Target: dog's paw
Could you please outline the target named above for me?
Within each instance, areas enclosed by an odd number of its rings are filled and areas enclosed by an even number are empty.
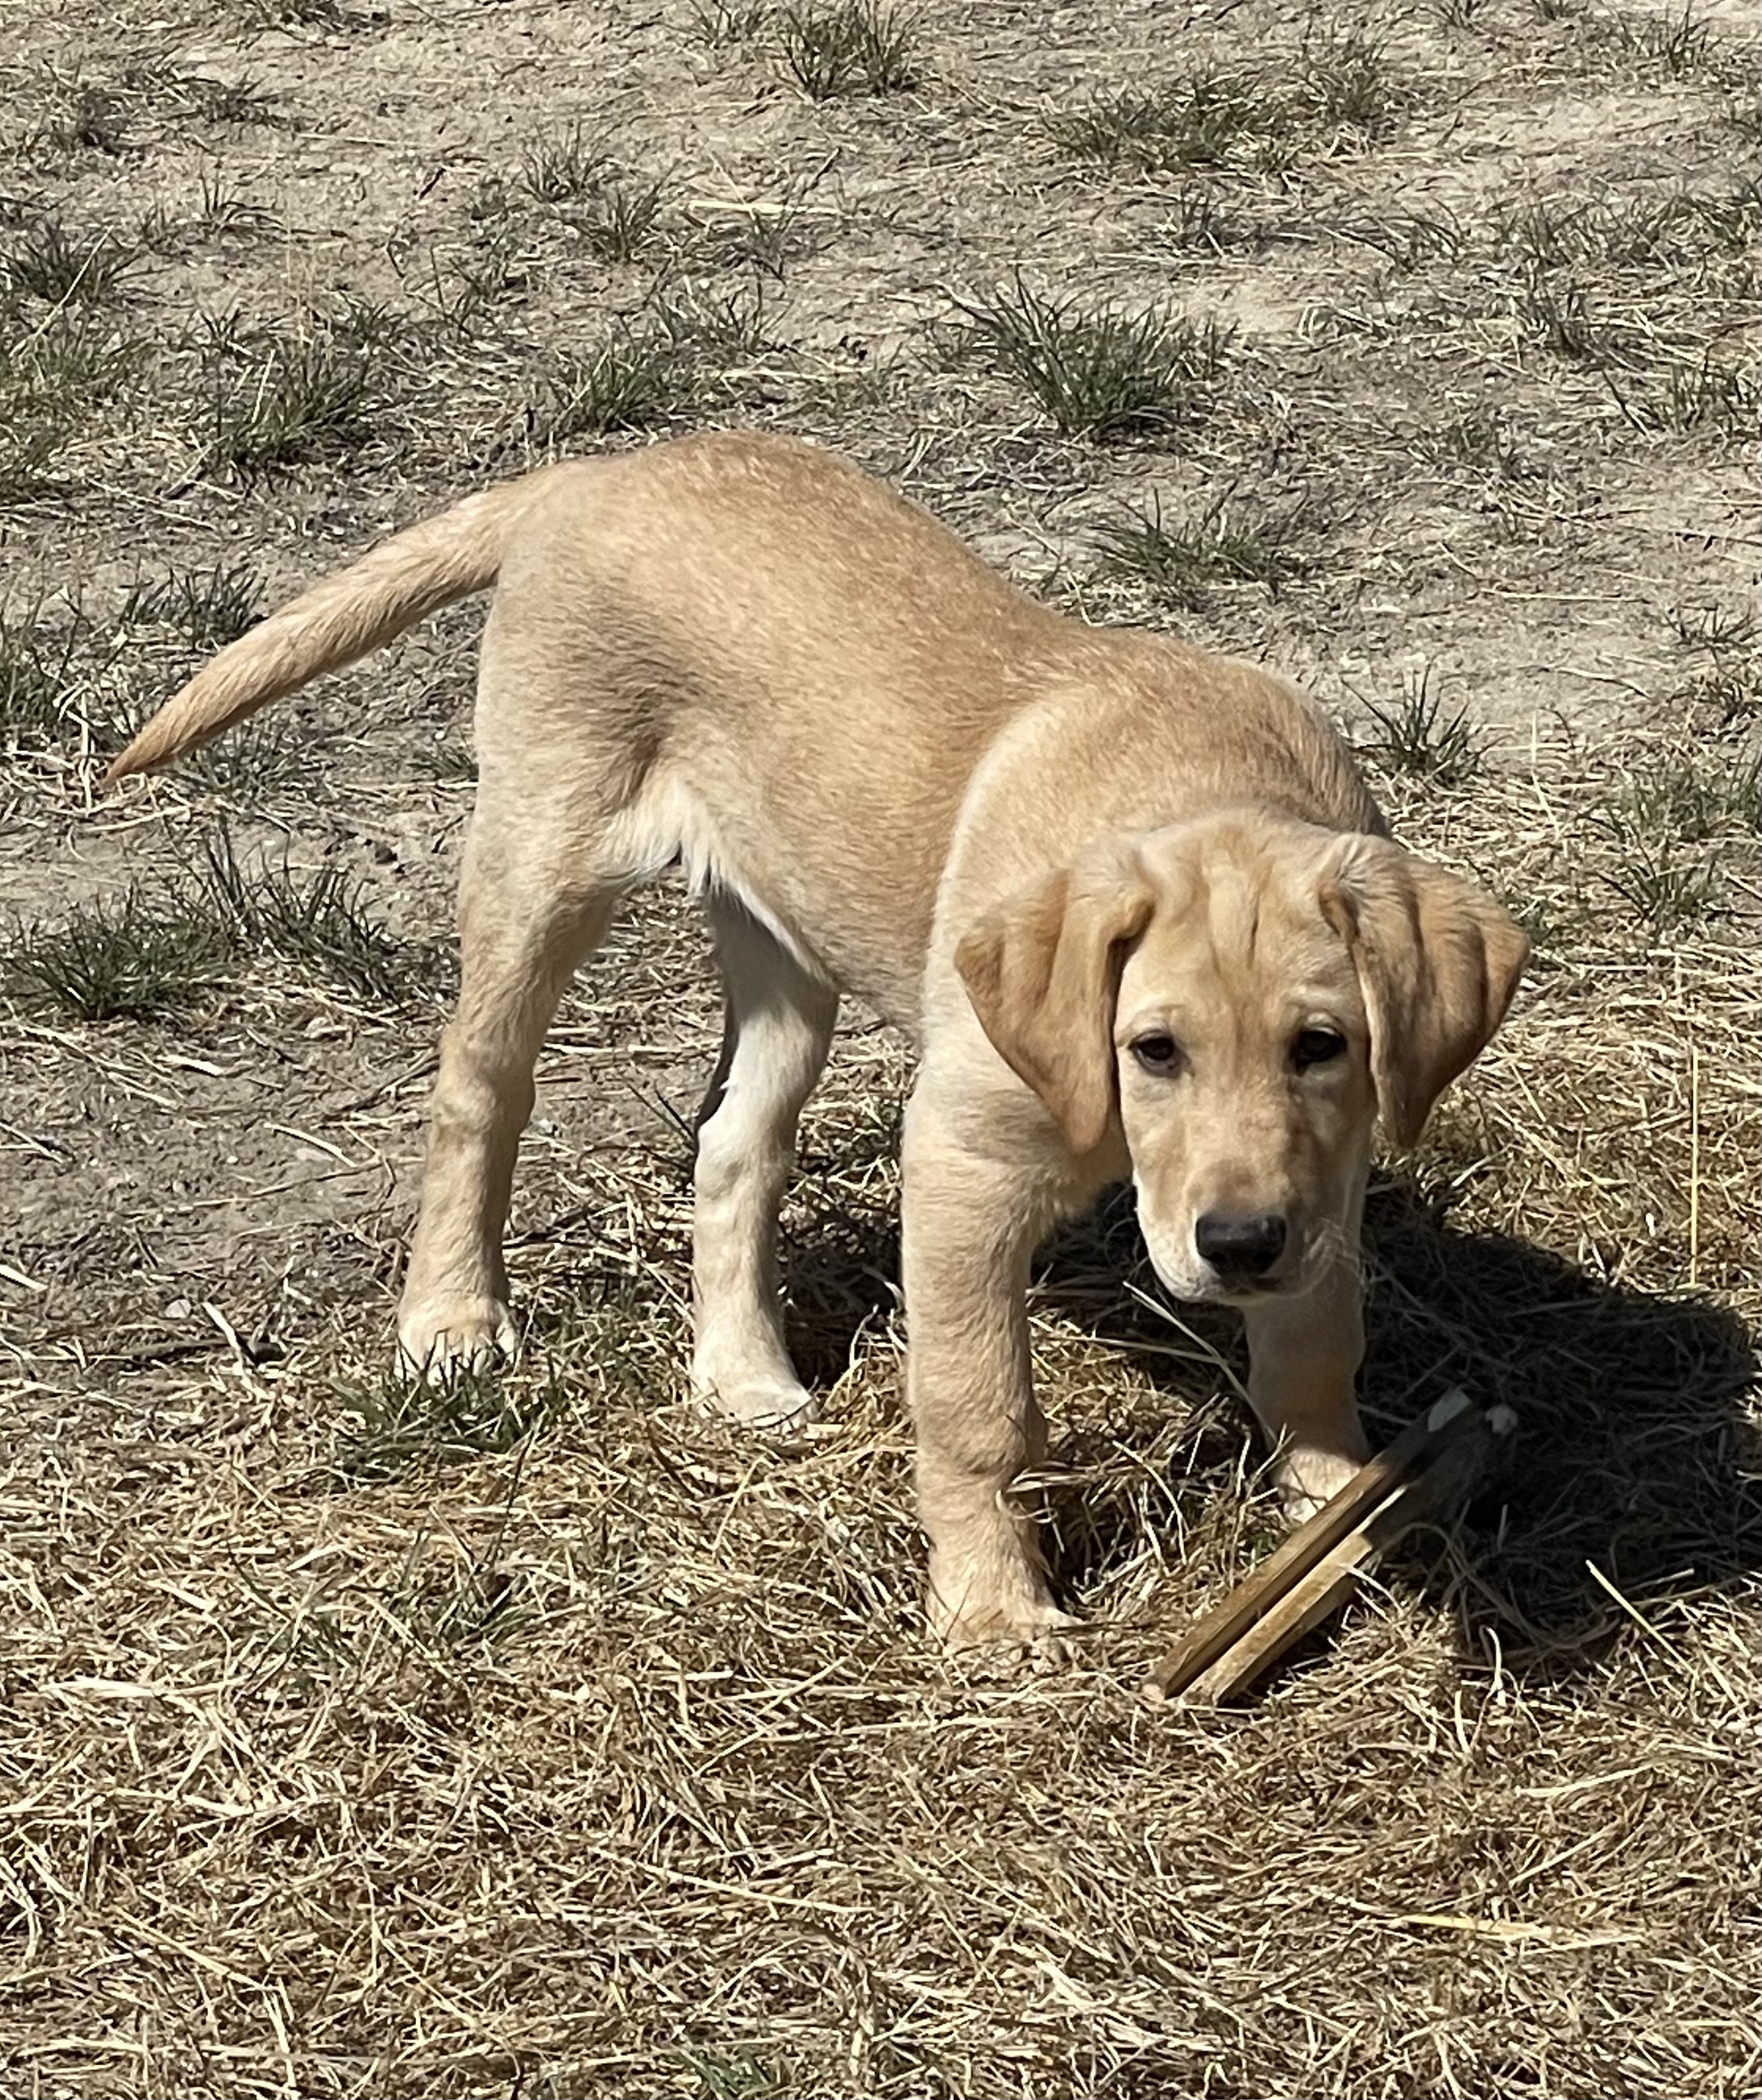
[[[1275,1466],[1273,1476],[1285,1521],[1294,1529],[1312,1518],[1358,1473],[1360,1461],[1339,1454],[1312,1449],[1292,1452]]]
[[[795,1379],[771,1374],[739,1377],[709,1378],[694,1374],[692,1389],[696,1403],[706,1412],[748,1427],[786,1431],[818,1421],[821,1412],[817,1399]]]
[[[430,1300],[401,1312],[399,1326],[399,1354],[404,1368],[435,1384],[462,1374],[482,1373],[516,1354],[519,1339],[507,1305],[488,1296]]]
[[[1027,1655],[1037,1663],[1053,1665],[1070,1660],[1071,1643],[1062,1637],[1082,1621],[1058,1607],[1042,1583],[1028,1575],[983,1585],[933,1567],[926,1608],[932,1629],[952,1651],[1002,1650]]]

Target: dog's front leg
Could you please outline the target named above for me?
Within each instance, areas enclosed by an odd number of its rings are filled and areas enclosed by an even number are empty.
[[[1357,1407],[1355,1384],[1364,1349],[1359,1264],[1343,1248],[1325,1269],[1314,1287],[1299,1296],[1273,1298],[1243,1311],[1250,1355],[1249,1398],[1274,1451],[1274,1475],[1288,1517],[1294,1522],[1308,1518],[1349,1480],[1369,1454]]]
[[[919,1507],[930,1547],[928,1609],[933,1626],[954,1646],[999,1641],[1037,1644],[1072,1621],[1053,1604],[1032,1517],[1010,1500],[1013,1482],[1044,1456],[1045,1428],[1032,1388],[1026,1299],[1031,1254],[1050,1218],[1027,1188],[1032,1176],[962,1145],[921,1088],[907,1108],[904,1139],[902,1268],[908,1330],[907,1387],[916,1431]]]

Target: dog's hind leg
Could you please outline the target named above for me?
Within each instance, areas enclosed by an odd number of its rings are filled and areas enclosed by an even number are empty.
[[[480,796],[467,843],[460,896],[461,988],[454,1017],[445,1031],[432,1103],[422,1204],[399,1316],[400,1346],[406,1359],[432,1376],[460,1366],[481,1367],[514,1343],[501,1244],[519,1140],[533,1104],[533,1065],[556,1005],[573,972],[603,938],[625,881],[594,878],[566,828],[535,821],[530,808],[504,809],[488,791]]]
[[[778,938],[731,898],[716,897],[709,907],[726,994],[724,1039],[717,1071],[700,1113],[695,1176],[693,1389],[704,1402],[733,1418],[757,1424],[811,1418],[815,1404],[796,1376],[784,1339],[777,1263],[779,1211],[793,1163],[798,1117],[824,1065],[837,1016],[837,993],[802,967]]]

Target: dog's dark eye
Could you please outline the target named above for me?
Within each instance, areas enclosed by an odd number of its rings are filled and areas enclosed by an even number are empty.
[[[1296,1039],[1292,1050],[1292,1061],[1298,1070],[1302,1071],[1313,1065],[1329,1062],[1343,1055],[1347,1048],[1345,1039],[1333,1030],[1314,1028],[1301,1031]]]
[[[1177,1071],[1182,1061],[1181,1050],[1172,1037],[1165,1034],[1155,1033],[1137,1039],[1131,1045],[1132,1053],[1140,1065],[1149,1072],[1164,1075]]]

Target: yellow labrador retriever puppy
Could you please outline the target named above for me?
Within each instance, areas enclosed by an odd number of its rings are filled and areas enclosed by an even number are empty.
[[[718,433],[539,470],[403,532],[276,613],[220,654],[156,716],[110,768],[111,780],[173,760],[321,672],[362,657],[442,605],[494,585],[477,698],[479,785],[459,902],[463,977],[434,1094],[425,1186],[400,1318],[402,1349],[429,1368],[483,1359],[514,1339],[501,1243],[536,1057],[558,999],[631,886],[678,863],[704,899],[726,988],[726,1025],[696,1162],[694,1386],[733,1418],[773,1423],[810,1412],[781,1332],[775,1237],[800,1112],[824,1065],[841,992],[859,997],[916,1039],[922,1061],[905,1122],[903,1270],[933,1622],[954,1642],[1041,1640],[1063,1622],[1011,1483],[1043,1453],[1024,1300],[1031,1252],[1054,1221],[1129,1176],[1153,1265],[1176,1297],[1241,1307],[1252,1357],[1249,1390],[1294,1511],[1332,1491],[1366,1454],[1354,1392],[1362,1346],[1357,1240],[1374,1120],[1403,1145],[1501,1021],[1526,958],[1524,934],[1486,895],[1393,843],[1345,745],[1309,702],[1270,675],[1155,634],[1089,629],[1030,602],[925,515],[849,465],[797,442]]]

